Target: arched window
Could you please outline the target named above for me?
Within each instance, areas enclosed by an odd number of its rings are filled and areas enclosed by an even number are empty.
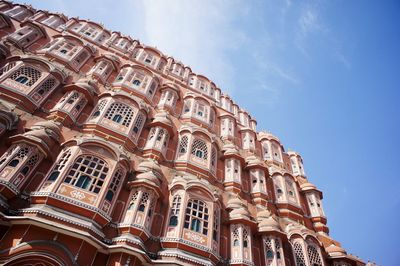
[[[208,223],[209,217],[207,205],[202,201],[198,200],[189,200],[186,210],[184,228],[207,235],[208,231]]]
[[[217,151],[213,146],[212,150],[211,159],[211,169],[214,173],[215,172],[217,163]]]
[[[28,147],[20,147],[20,148],[17,153],[13,156],[13,158],[9,161],[8,166],[13,167],[17,167],[20,163],[21,162],[26,158],[29,152],[30,151]],[[10,151],[10,155],[12,152],[13,151]],[[14,147],[17,148],[17,146]]]
[[[267,160],[271,158],[270,155],[269,144],[266,142],[265,141],[262,145],[263,152],[263,156],[264,160]]]
[[[83,188],[89,191],[98,194],[103,184],[108,173],[109,168],[107,163],[101,159],[95,156],[89,155],[82,155],[77,158],[73,164],[66,177],[64,182],[75,186]]]
[[[297,242],[296,241],[293,245],[293,249],[295,256],[296,265],[299,266],[306,266],[305,257],[305,255],[301,243]]]
[[[273,256],[273,251],[271,250],[267,250],[266,253],[266,257],[269,259],[273,259],[274,255]]]
[[[322,266],[322,263],[321,258],[317,249],[314,245],[309,243],[307,246],[307,248],[308,258],[311,266]]]
[[[63,152],[61,156],[53,168],[51,173],[49,174],[48,179],[49,181],[53,181],[57,179],[60,174],[60,173],[65,167],[71,155],[71,150],[66,150],[68,151]]]
[[[177,226],[178,222],[181,205],[181,196],[178,195],[173,198],[173,199],[171,207],[169,223],[169,226],[173,227]]]
[[[106,195],[105,199],[109,201],[110,202],[112,202],[113,198],[117,191],[123,177],[124,173],[124,172],[120,167],[115,173],[111,182],[109,185],[109,188]]]
[[[128,210],[133,210],[136,202],[138,198],[139,192],[140,191],[135,191],[135,192],[132,196],[131,200],[129,204]]]
[[[133,115],[133,111],[132,108],[124,104],[120,103],[112,103],[111,105],[106,112],[105,117],[105,118],[109,119],[126,127],[127,127],[131,124]]]
[[[49,181],[53,181],[57,179],[60,173],[59,171],[55,171],[51,173],[48,178]]]
[[[218,242],[219,232],[220,215],[219,211],[217,208],[215,211],[214,209],[214,213],[213,230],[213,234],[212,236],[213,240]]]
[[[188,139],[188,137],[187,136],[183,136],[180,141],[178,151],[178,155],[181,156],[187,153]]]
[[[243,232],[243,248],[248,248],[249,246],[249,236],[248,232],[244,227]]]
[[[96,118],[96,117],[100,116],[101,113],[104,109],[107,103],[107,100],[105,99],[101,101],[97,104],[97,105],[93,112],[92,117],[92,118]]]
[[[144,126],[145,118],[144,114],[143,114],[140,112],[137,116],[133,127],[132,130],[133,134],[136,139],[140,136],[143,126]]]
[[[208,148],[206,142],[200,139],[195,139],[193,142],[191,149],[191,153],[199,159],[202,160],[207,161],[208,157]]]
[[[13,159],[15,160],[10,161],[8,165],[8,166],[15,167],[19,164],[19,160],[17,159]]]

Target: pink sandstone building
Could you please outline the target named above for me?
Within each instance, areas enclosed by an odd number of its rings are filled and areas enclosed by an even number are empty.
[[[189,67],[157,50],[118,32],[110,32],[100,24],[5,1],[0,2],[0,265],[13,265],[198,265],[347,266],[366,265],[363,261],[345,251],[338,242],[330,237],[322,204],[322,192],[307,180],[301,155],[292,151],[286,151],[278,138],[270,133],[256,131],[256,121],[206,77],[193,73]]]

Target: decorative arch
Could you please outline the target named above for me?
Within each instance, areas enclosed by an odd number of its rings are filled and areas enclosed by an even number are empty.
[[[34,262],[38,262],[42,263],[47,266],[56,266],[69,265],[78,266],[71,251],[64,245],[56,241],[38,240],[27,242],[22,243],[16,247],[9,251],[7,259],[0,260],[4,265],[11,266],[23,265],[28,262],[35,266]]]

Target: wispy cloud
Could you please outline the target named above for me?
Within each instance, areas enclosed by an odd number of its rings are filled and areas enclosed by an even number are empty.
[[[234,24],[236,21],[236,17],[247,11],[238,7],[239,5],[245,7],[245,3],[240,1],[214,1],[210,0],[196,1],[173,0],[169,1],[143,0],[140,4],[142,8],[143,30],[143,34],[146,44],[161,47],[163,51],[191,66],[196,73],[204,74],[218,83],[223,84],[228,87],[232,86],[232,81],[234,74],[234,67],[228,55],[229,52],[238,49],[243,41],[247,37]]]
[[[335,37],[331,31],[331,30],[325,23],[321,14],[321,10],[324,8],[322,2],[317,1],[315,2],[309,2],[304,4],[301,8],[299,17],[297,21],[297,25],[295,41],[297,47],[307,58],[311,58],[310,48],[316,40],[321,40],[325,42],[327,47],[328,51],[333,59],[344,65],[348,69],[350,69],[351,65],[350,61],[345,55],[341,48],[338,45],[339,41]]]

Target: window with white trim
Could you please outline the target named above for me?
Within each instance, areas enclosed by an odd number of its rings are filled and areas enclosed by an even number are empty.
[[[101,189],[109,170],[108,165],[105,161],[95,156],[91,155],[81,155],[76,159],[64,180],[64,184],[65,183],[78,187],[97,194],[99,193]]]
[[[182,200],[180,195],[176,195],[173,199],[170,212],[170,216],[168,226],[172,227],[176,227],[178,225],[179,219],[180,210],[181,206],[181,202]]]
[[[123,126],[128,127],[130,126],[133,118],[134,112],[134,110],[130,107],[122,103],[118,103],[114,102],[116,103],[112,103],[108,109],[105,114],[105,118],[110,120],[118,124],[122,124]]]
[[[205,235],[209,234],[208,233],[209,214],[207,204],[202,201],[194,199],[190,199],[188,202],[186,210],[185,217],[184,228],[188,229],[195,232]]]
[[[102,99],[104,100],[99,101],[96,107],[93,111],[91,116],[91,120],[98,118],[101,114],[107,104],[108,100],[106,99]]]
[[[140,135],[145,122],[145,115],[141,112],[139,112],[136,117],[136,119],[134,125],[132,129],[132,136],[137,140]]]
[[[67,164],[68,161],[72,154],[70,149],[69,149],[65,151],[64,151],[59,158],[54,166],[52,170],[48,175],[47,180],[50,181],[56,181],[60,174]]]
[[[200,139],[195,139],[192,144],[191,150],[192,158],[194,158],[196,161],[207,162],[208,158],[208,149],[207,145],[205,141]]]
[[[116,193],[123,178],[124,174],[124,170],[120,168],[116,170],[116,171],[109,186],[108,190],[106,194],[105,199],[111,203]]]
[[[263,156],[264,160],[268,160],[272,158],[271,157],[270,144],[266,141],[265,140],[262,144]]]

